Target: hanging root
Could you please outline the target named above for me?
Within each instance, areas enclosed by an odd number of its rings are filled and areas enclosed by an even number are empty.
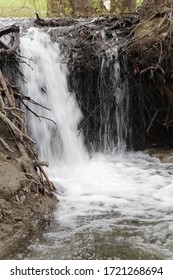
[[[12,153],[15,152],[11,149],[10,149],[9,145],[0,137],[0,141],[4,148],[5,149]]]
[[[46,173],[44,169],[43,170],[43,166],[44,166],[48,167],[49,165],[50,164],[46,161],[35,160],[34,163],[35,166],[39,169],[40,173],[40,177],[44,185],[46,181],[47,186],[50,190],[51,191],[55,192],[53,191],[55,191],[55,187],[53,183],[49,180],[49,178]]]
[[[44,182],[44,177],[46,181],[46,182],[49,187],[51,191],[55,191],[55,188],[53,184],[49,179],[46,173],[42,167],[43,166],[38,166],[38,167],[40,171],[40,175]]]
[[[32,172],[30,172],[30,166],[37,167],[39,171],[40,182],[43,186],[44,192],[42,193],[49,195],[49,191],[55,191],[55,188],[53,184],[49,179],[47,175],[42,166],[48,166],[48,161],[41,161],[37,159],[34,152],[32,153],[34,160],[27,163],[26,158],[27,158],[25,150],[22,145],[29,147],[32,152],[32,144],[37,143],[27,135],[27,130],[26,125],[23,119],[26,113],[26,112],[16,106],[16,97],[20,96],[20,99],[28,99],[23,95],[13,94],[13,89],[6,80],[3,76],[2,72],[0,70],[0,87],[1,85],[0,94],[0,119],[8,128],[12,134],[15,139],[16,143],[21,155],[21,158],[17,160],[20,164],[27,177],[32,178],[33,176]],[[6,151],[13,153],[13,151],[1,136],[0,142]],[[31,109],[30,111],[34,113]],[[25,107],[29,108],[28,106]]]
[[[47,110],[49,109],[36,102],[29,97],[20,92],[20,88],[12,84],[13,82],[9,80],[4,73],[5,73],[6,62],[5,58],[9,56],[14,59],[13,63],[16,64],[16,57],[14,53],[18,47],[19,41],[19,29],[15,26],[11,26],[7,28],[0,29],[0,37],[6,34],[13,32],[15,33],[15,41],[13,46],[9,47],[4,44],[0,41],[0,55],[2,59],[0,62],[0,125],[2,126],[3,130],[7,128],[8,134],[3,133],[0,138],[0,147],[6,155],[7,152],[11,158],[16,160],[17,164],[25,174],[25,175],[29,180],[34,179],[40,187],[39,188],[40,192],[45,195],[49,195],[53,191],[55,191],[55,187],[48,177],[42,166],[48,166],[48,162],[38,160],[33,148],[33,144],[37,144],[32,138],[28,136],[27,129],[24,117],[25,117],[27,111],[33,114],[40,119],[45,117],[40,116],[30,109],[29,104],[30,103],[43,107]],[[10,147],[10,140],[9,133],[11,134],[13,143],[14,149]],[[20,157],[16,157],[14,152],[16,147],[20,154]],[[15,72],[17,66],[13,69],[10,65],[10,70]],[[21,109],[21,104],[23,104],[25,110]],[[48,120],[53,122],[53,120],[49,119]],[[3,60],[5,61],[3,66]],[[17,60],[17,63],[21,62]],[[15,73],[13,73],[15,78]],[[17,73],[21,74],[20,72]]]
[[[166,83],[166,79],[172,75],[172,70],[173,60],[172,56],[173,50],[173,43],[172,39],[173,31],[173,9],[168,11],[160,14],[157,12],[146,18],[145,18],[139,23],[135,26],[130,35],[127,36],[128,42],[124,45],[123,51],[127,54],[133,65],[135,74],[140,74],[141,76],[147,74],[157,85],[157,79],[160,86]],[[168,91],[164,91],[169,95],[171,93]]]
[[[173,8],[163,9],[162,5],[160,6],[157,5],[157,9],[146,15],[144,12],[141,20],[136,24],[126,38],[126,40],[122,48],[122,54],[125,54],[128,59],[128,71],[129,83],[131,94],[133,109],[131,112],[131,117],[133,114],[134,133],[136,138],[141,138],[142,148],[157,143],[161,145],[172,145],[173,125],[172,121],[173,117],[173,39]],[[143,118],[143,125],[139,120],[138,114]],[[136,113],[132,113],[134,109]]]

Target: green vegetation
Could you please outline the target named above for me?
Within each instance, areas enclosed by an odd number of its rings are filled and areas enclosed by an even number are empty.
[[[38,14],[42,17],[44,17],[46,16],[47,8],[46,0],[4,0],[0,0],[0,17],[35,17],[35,12],[40,13]]]
[[[35,12],[37,12],[38,13],[40,17],[46,17],[47,15],[47,0],[0,0],[0,17],[35,17]],[[102,13],[100,5],[98,0],[93,0],[93,6],[95,9],[98,15]],[[66,6],[64,10],[65,12],[65,16],[70,16],[71,12],[71,7]],[[143,0],[136,0],[136,6],[138,6],[142,4]],[[114,11],[115,12],[119,13],[121,11],[120,10],[117,6]],[[79,14],[80,16],[80,12],[76,11],[75,10],[75,15]],[[115,0],[115,4],[116,3],[122,2],[119,0]],[[104,10],[104,11],[105,15],[108,11]],[[105,0],[104,2],[109,2]]]
[[[136,5],[139,6],[142,4],[143,0],[136,0]]]

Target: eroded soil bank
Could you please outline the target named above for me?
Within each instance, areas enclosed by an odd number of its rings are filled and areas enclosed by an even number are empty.
[[[0,134],[13,152],[6,150],[0,142],[0,260],[5,258],[18,247],[20,246],[21,242],[27,242],[33,235],[37,234],[47,226],[49,225],[52,211],[56,206],[56,200],[54,196],[45,194],[41,188],[40,179],[34,167],[33,160],[28,154],[26,148],[21,143],[20,150],[23,149],[23,154],[22,156],[8,128],[0,121]]]
[[[27,128],[25,122],[25,115],[28,107],[26,106],[25,110],[21,109],[21,103],[23,99],[30,99],[24,95],[16,84],[16,77],[21,74],[19,70],[19,60],[12,46],[11,51],[0,41],[0,259],[6,258],[23,242],[28,242],[30,238],[39,233],[39,231],[49,225],[52,211],[56,206],[57,201],[53,193],[53,186],[46,174],[42,166],[47,165],[47,162],[38,160],[38,156],[35,152],[34,140],[28,135]],[[1,29],[1,36],[4,31]]]

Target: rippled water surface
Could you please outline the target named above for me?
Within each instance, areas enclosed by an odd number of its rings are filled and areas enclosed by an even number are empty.
[[[172,180],[173,166],[169,164],[161,164],[159,160],[151,157],[143,153],[128,153],[120,156],[112,155],[95,154],[91,159],[82,163],[71,166],[55,166],[51,168],[50,173],[51,178],[57,188],[59,201],[58,207],[54,214],[54,219],[49,230],[41,235],[34,244],[30,245],[24,252],[18,254],[16,258],[47,259],[172,259],[173,255],[173,185]]]
[[[54,214],[54,218],[49,228],[34,241],[28,244],[27,248],[21,247],[13,258],[24,259],[173,259],[173,185],[172,180],[173,164],[164,164],[144,153],[124,153],[120,154],[112,153],[94,153],[90,156],[85,148],[83,139],[77,130],[77,126],[81,120],[82,115],[75,98],[75,94],[68,91],[67,81],[66,77],[68,73],[65,65],[61,63],[62,57],[58,43],[52,43],[48,34],[32,27],[21,39],[21,54],[28,58],[26,63],[21,66],[26,82],[21,85],[23,92],[44,106],[48,107],[50,111],[43,110],[43,108],[33,106],[32,110],[36,111],[38,115],[54,120],[54,123],[46,121],[41,121],[33,115],[28,115],[28,122],[32,136],[38,142],[38,151],[41,159],[48,159],[51,164],[47,171],[50,178],[55,184],[59,201],[58,206]],[[120,115],[116,114],[116,122],[118,123]],[[115,72],[115,80],[120,76]],[[118,94],[122,93],[119,88]]]

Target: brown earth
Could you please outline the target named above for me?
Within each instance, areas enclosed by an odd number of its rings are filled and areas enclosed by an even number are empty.
[[[8,145],[11,151],[5,149],[4,145],[0,142],[0,259],[6,258],[23,242],[28,242],[29,238],[34,235],[40,233],[38,232],[48,225],[51,218],[51,213],[56,204],[56,200],[54,196],[50,194],[48,195],[43,188],[40,182],[40,178],[34,165],[32,156],[28,154],[27,148],[21,143],[16,142],[9,129],[1,120],[0,122],[0,136]]]

